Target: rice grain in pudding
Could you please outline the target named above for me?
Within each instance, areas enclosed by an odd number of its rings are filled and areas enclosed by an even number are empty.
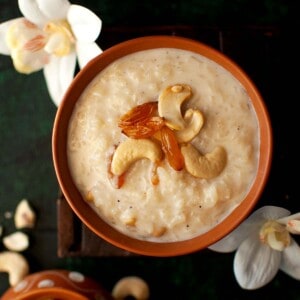
[[[99,73],[87,87],[75,106],[69,126],[67,147],[68,161],[73,179],[80,192],[98,214],[112,226],[127,235],[140,239],[160,242],[186,240],[206,232],[225,218],[243,199],[252,185],[258,167],[260,137],[257,118],[248,95],[242,85],[226,70],[212,61],[198,54],[184,50],[169,48],[159,48],[133,53],[117,60]],[[226,163],[224,169],[217,176],[208,179],[195,177],[185,168],[178,171],[171,167],[166,158],[160,161],[156,170],[159,181],[156,185],[151,180],[153,164],[149,159],[137,159],[126,171],[123,185],[117,189],[111,182],[108,170],[108,161],[115,148],[129,138],[118,125],[121,117],[133,108],[148,102],[156,102],[167,87],[180,84],[190,87],[193,95],[181,105],[182,115],[190,108],[200,111],[204,117],[204,123],[198,134],[186,144],[191,144],[203,155],[210,153],[219,145],[226,151]]]

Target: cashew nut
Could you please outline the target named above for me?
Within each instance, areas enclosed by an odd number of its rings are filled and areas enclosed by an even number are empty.
[[[159,96],[158,103],[158,110],[159,116],[164,118],[167,125],[171,128],[176,130],[180,130],[185,127],[185,123],[182,116],[181,110],[181,106],[184,101],[191,97],[192,93],[190,86],[183,84],[178,84],[171,86],[167,87]]]
[[[149,158],[154,164],[162,159],[162,151],[159,145],[155,142],[149,139],[134,139],[128,138],[117,147],[113,156],[111,164],[111,172],[115,175],[119,176],[123,174],[135,161],[145,158]]]
[[[227,161],[227,155],[225,150],[222,146],[217,146],[212,152],[205,155],[200,154],[198,150],[191,144],[186,144],[181,147],[181,151],[184,158],[186,168],[189,173],[196,177],[200,178],[209,179],[213,178],[217,176],[221,173],[225,166]]]
[[[185,113],[184,117],[185,127],[182,129],[174,132],[176,136],[178,143],[186,143],[190,141],[198,134],[202,127],[204,123],[204,117],[202,113],[198,110],[192,109],[188,109]]]
[[[0,272],[7,272],[9,276],[9,282],[11,286],[15,286],[17,284],[29,273],[29,266],[24,256],[18,253],[10,251],[3,251],[5,252],[0,252]]]
[[[10,250],[13,251],[23,251],[29,247],[29,239],[27,235],[25,233],[21,232],[16,232],[14,233],[13,233],[4,237],[2,241],[5,247]]]
[[[17,229],[24,228],[30,228],[34,227],[36,217],[34,212],[26,199],[24,199],[20,201],[17,207],[15,212],[14,219],[15,225]]]
[[[121,279],[115,284],[113,288],[112,295],[116,300],[121,300],[131,296],[135,298],[133,299],[140,300],[147,300],[149,297],[150,293],[148,285],[144,280],[139,277],[135,276],[128,276]]]

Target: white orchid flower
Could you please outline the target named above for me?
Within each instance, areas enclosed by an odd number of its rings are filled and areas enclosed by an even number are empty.
[[[23,17],[10,20],[0,24],[0,54],[10,55],[17,71],[22,73],[27,74],[43,69],[45,80],[51,97],[56,105],[59,105],[67,88],[73,79],[77,61],[81,70],[89,61],[102,52],[101,48],[95,42],[100,33],[102,25],[102,21],[91,11],[83,6],[73,5],[67,0],[18,0],[18,4]]]
[[[256,211],[230,234],[208,248],[218,252],[232,252],[236,250],[234,261],[234,273],[237,281],[242,288],[250,290],[259,288],[270,282],[275,276],[279,270],[281,270],[295,279],[300,280],[300,249],[296,241],[292,238],[291,234],[300,234],[300,212],[291,216],[289,211],[283,208],[272,206],[264,206]]]

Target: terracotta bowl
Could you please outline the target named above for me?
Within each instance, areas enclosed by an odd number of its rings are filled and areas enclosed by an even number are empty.
[[[95,299],[112,300],[112,297],[102,286],[92,279],[85,276],[78,272],[56,269],[52,270],[49,270],[37,272],[26,276],[24,279],[15,286],[7,290],[1,298],[3,300],[25,300],[48,299],[56,299],[67,300],[71,299],[76,300],[90,300]]]
[[[233,61],[218,51],[200,42],[180,37],[166,36],[150,36],[135,39],[120,43],[108,49],[89,63],[86,67],[79,72],[72,83],[58,109],[53,130],[53,157],[55,169],[59,184],[70,206],[83,223],[99,237],[120,248],[138,254],[164,257],[188,254],[206,248],[225,236],[235,228],[250,214],[260,197],[269,175],[272,155],[272,135],[269,116],[262,98],[256,87],[247,74]],[[202,55],[222,66],[238,79],[247,92],[253,104],[259,122],[260,140],[260,153],[258,171],[252,187],[241,204],[232,211],[229,216],[209,231],[191,239],[177,242],[164,242],[160,243],[135,239],[121,233],[109,225],[99,217],[82,197],[73,181],[69,168],[66,147],[69,121],[77,101],[85,88],[98,73],[117,59],[129,54],[142,50],[165,47],[188,50]]]

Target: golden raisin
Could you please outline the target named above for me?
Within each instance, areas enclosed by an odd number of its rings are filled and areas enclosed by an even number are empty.
[[[163,127],[165,123],[162,117],[153,117],[149,117],[143,120],[132,125],[125,125],[119,126],[122,128],[122,132],[128,136],[128,137],[137,139],[142,138],[148,138],[152,136],[157,132]]]
[[[179,146],[175,135],[173,131],[169,127],[165,126],[161,128],[161,137],[162,149],[165,154],[168,161],[171,167],[177,171],[182,170],[184,166],[184,159]]]
[[[158,107],[158,102],[147,102],[145,103],[137,106],[131,109],[119,119],[119,127],[122,128],[125,126],[128,126],[136,124],[140,122],[142,122],[150,117],[154,116],[157,111]]]

